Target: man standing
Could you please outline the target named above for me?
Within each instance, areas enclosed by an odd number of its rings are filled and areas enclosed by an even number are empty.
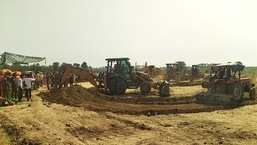
[[[74,80],[74,74],[70,74],[69,78],[67,79],[69,79],[69,83],[70,87],[73,86]]]
[[[18,91],[18,102],[22,102],[21,101],[23,94],[23,85],[22,80],[23,82],[22,78],[23,80],[23,75],[22,73],[18,79],[17,83]]]
[[[11,88],[12,92],[11,90],[11,96],[16,99],[14,100],[17,100],[17,85],[16,78],[16,74],[15,71],[10,79],[11,86],[12,90]]]
[[[46,84],[47,88],[47,90],[51,90],[49,88],[50,83],[49,85],[50,81],[51,77],[50,79],[50,73],[48,71],[45,75]]]
[[[4,78],[2,80],[2,85],[3,93],[3,97],[7,99],[9,96],[9,74],[5,73],[4,76]]]
[[[37,91],[40,85],[40,73],[38,71],[35,76],[35,88]]]
[[[32,82],[36,80],[32,78],[31,79],[30,74],[27,74],[25,78],[24,77],[23,82],[25,90],[25,96],[27,99],[27,101],[31,100],[32,102],[31,92]]]

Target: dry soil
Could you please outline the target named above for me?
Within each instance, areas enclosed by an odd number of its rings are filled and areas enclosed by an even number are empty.
[[[253,145],[257,143],[257,108],[256,101],[249,101],[231,106],[204,104],[195,103],[195,95],[205,90],[198,85],[194,86],[171,86],[171,97],[159,97],[157,90],[152,90],[150,94],[146,95],[141,95],[138,90],[128,90],[126,94],[121,96],[112,96],[101,93],[88,83],[86,82],[70,87],[48,91],[44,88],[33,91],[33,102],[27,101],[24,97],[22,102],[9,106],[1,107],[0,116],[0,131],[3,135],[0,139],[0,144],[13,144],[72,145],[98,144],[109,145],[111,144],[138,145],[144,144],[149,145],[168,145],[173,144],[178,145],[225,144],[237,145],[242,144]]]

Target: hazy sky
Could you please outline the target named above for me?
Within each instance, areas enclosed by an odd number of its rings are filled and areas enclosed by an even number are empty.
[[[241,61],[247,66],[257,66],[257,0],[0,0],[0,54],[5,51],[24,55],[46,57],[46,61],[48,65],[54,62],[79,63],[86,62],[93,67],[100,67],[106,65],[105,58],[116,57],[127,57],[131,58],[131,63],[143,64],[147,62],[162,68],[167,62],[184,61],[189,65],[203,63],[212,63]]]

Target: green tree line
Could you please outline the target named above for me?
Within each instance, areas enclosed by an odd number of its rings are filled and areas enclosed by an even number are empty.
[[[53,62],[52,64],[47,66],[45,65],[41,65],[38,63],[28,65],[20,64],[8,64],[0,65],[0,70],[3,69],[8,69],[12,71],[26,71],[43,72],[55,72],[57,71],[62,72],[64,71],[67,64],[68,63],[63,62],[62,64],[58,62]],[[95,68],[88,66],[86,62],[83,62],[81,65],[76,63],[72,64],[73,66],[78,67],[85,69],[86,69],[97,72],[104,72],[105,68],[106,67]]]

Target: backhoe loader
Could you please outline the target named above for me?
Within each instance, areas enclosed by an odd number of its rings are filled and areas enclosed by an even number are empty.
[[[87,70],[85,70],[77,69],[68,64],[65,71],[63,74],[61,83],[63,84],[69,75],[70,74],[72,73],[88,80],[91,84],[100,89],[104,89],[105,91],[110,93],[113,95],[120,95],[125,94],[126,90],[129,89],[135,89],[140,88],[140,90],[142,94],[146,94],[150,92],[151,88],[158,89],[159,91],[159,95],[162,96],[168,96],[170,95],[169,88],[169,84],[167,81],[159,82],[154,82],[150,77],[148,74],[134,70],[129,61],[129,58],[108,58],[106,59],[107,63],[106,70],[102,75],[96,76],[91,72]]]
[[[181,63],[176,62],[174,63],[166,63],[166,79],[169,83],[171,80],[175,80],[176,83],[180,83],[180,81],[186,80],[190,77],[184,75],[183,71],[185,68],[185,66],[183,65],[181,65]]]
[[[166,77],[165,79],[169,82],[171,80],[175,80],[176,83],[180,83],[180,81],[186,81],[193,82],[195,80],[199,79],[204,78],[204,74],[199,71],[199,66],[197,65],[192,65],[192,66],[191,70],[187,69],[187,68],[184,62],[182,61],[178,61],[174,63],[166,63]]]

